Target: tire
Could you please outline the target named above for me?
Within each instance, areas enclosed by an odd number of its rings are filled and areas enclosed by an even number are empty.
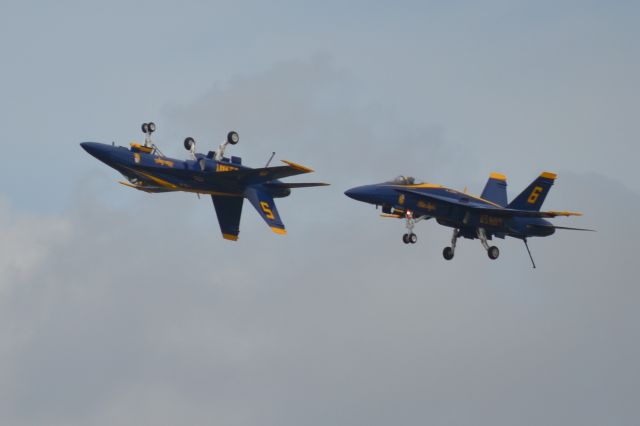
[[[230,131],[227,136],[227,142],[232,145],[234,145],[238,143],[239,141],[239,137],[238,133],[234,131]]]
[[[156,127],[155,123],[151,122],[150,121],[147,125],[147,126],[149,133],[151,133],[155,132],[156,128]]]
[[[413,233],[409,234],[409,241],[411,244],[415,244],[417,241],[417,235]]]
[[[402,238],[402,239],[405,244],[409,244],[410,243],[409,236],[408,234],[404,234]]]
[[[443,251],[443,255],[444,259],[449,260],[453,259],[454,255],[454,251],[453,251],[452,247],[445,247]]]
[[[497,259],[499,256],[499,251],[498,247],[494,246],[491,246],[487,251],[489,258],[493,260]]]
[[[143,123],[141,127],[141,129],[144,134],[148,133],[148,123]]]
[[[195,145],[195,140],[191,137],[186,137],[184,141],[184,146],[186,150],[190,151],[193,145],[194,147]]]

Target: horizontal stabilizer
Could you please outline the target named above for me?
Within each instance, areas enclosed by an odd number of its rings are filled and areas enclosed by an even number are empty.
[[[267,186],[278,188],[286,188],[291,189],[300,188],[313,187],[324,186],[328,186],[331,184],[325,183],[294,183],[276,182],[272,182],[274,183],[269,183],[264,185]]]
[[[546,225],[530,225],[530,227],[547,228],[559,229],[564,230],[586,231],[592,232],[596,232],[596,230],[583,228],[567,227],[562,226]]]

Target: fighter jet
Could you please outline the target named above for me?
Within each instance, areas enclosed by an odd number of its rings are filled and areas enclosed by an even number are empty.
[[[492,173],[480,197],[436,184],[418,182],[412,177],[399,176],[394,180],[378,184],[356,187],[346,191],[345,195],[356,200],[382,207],[383,217],[405,219],[408,232],[403,235],[403,243],[408,244],[417,243],[417,236],[413,232],[414,225],[423,220],[433,218],[441,225],[453,228],[453,234],[450,246],[444,248],[443,257],[447,260],[453,259],[458,238],[479,239],[490,259],[498,259],[499,249],[495,246],[489,246],[488,241],[494,237],[503,239],[507,236],[523,240],[534,268],[536,267],[527,242],[528,237],[543,237],[551,235],[558,229],[585,231],[593,231],[589,229],[556,226],[544,219],[560,216],[580,216],[582,213],[562,211],[539,211],[557,176],[554,172],[543,172],[519,195],[512,202],[507,202],[506,177],[498,173]]]
[[[279,180],[286,177],[313,172],[311,169],[283,159],[284,166],[268,167],[275,153],[272,154],[266,166],[262,168],[251,168],[243,165],[241,158],[235,156],[225,157],[225,147],[239,143],[239,134],[233,130],[229,132],[226,139],[216,151],[211,151],[207,154],[197,153],[195,140],[188,136],[184,141],[184,148],[190,152],[190,158],[185,161],[166,157],[153,142],[151,136],[157,126],[151,122],[141,125],[145,138],[143,144],[131,143],[130,148],[93,142],[84,142],[80,144],[88,153],[121,173],[127,179],[120,184],[148,193],[185,192],[210,195],[216,212],[223,239],[238,241],[240,219],[244,198],[248,199],[270,228],[277,234],[286,234],[286,230],[274,202],[274,198],[290,196],[291,189],[329,185],[325,183],[289,183]]]

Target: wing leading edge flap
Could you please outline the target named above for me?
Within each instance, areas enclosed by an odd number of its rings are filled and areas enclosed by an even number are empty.
[[[442,197],[432,194],[428,194],[418,191],[406,189],[396,189],[396,191],[420,197],[429,200],[453,206],[464,207],[474,211],[493,215],[506,216],[534,217],[539,218],[551,218],[559,216],[580,216],[583,214],[578,212],[558,211],[548,211],[522,210],[494,207],[484,207],[471,205],[461,202],[457,202],[448,198]]]
[[[245,195],[263,219],[272,230],[274,232],[278,234],[286,234],[285,227],[280,217],[272,196],[262,189],[249,186],[245,191]]]
[[[239,233],[239,227],[244,197],[212,196],[211,197],[214,205],[223,238],[228,240],[237,241]]]

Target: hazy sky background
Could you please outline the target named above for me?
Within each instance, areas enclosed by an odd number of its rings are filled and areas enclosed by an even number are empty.
[[[0,144],[2,155],[0,201],[0,423],[15,425],[211,424],[226,425],[427,425],[637,425],[640,420],[640,342],[636,259],[640,194],[637,188],[640,8],[635,2],[301,2],[176,2],[59,2],[39,5],[5,1],[0,4]],[[244,210],[239,243],[222,241],[210,201],[185,194],[147,195],[117,185],[118,174],[86,154],[77,144],[89,140],[122,144],[141,139],[139,123],[152,120],[158,125],[156,140],[166,154],[183,158],[182,138],[193,135],[202,150],[212,149],[234,128],[242,140],[230,151],[249,165],[262,166],[271,154],[315,168],[316,174],[289,180],[330,181],[331,187],[300,190],[277,203],[289,235],[275,236],[250,207]],[[454,260],[446,263],[440,254],[451,232],[430,222],[417,225],[418,245],[404,246],[402,222],[379,218],[375,209],[342,196],[344,189],[405,174],[479,193],[490,171],[507,174],[511,199],[543,169],[560,173],[544,207],[584,211],[585,217],[555,220],[558,225],[598,228],[598,233],[561,233],[529,243],[540,267],[533,271],[521,241],[498,241],[501,259],[490,261],[477,241],[461,241]]]

